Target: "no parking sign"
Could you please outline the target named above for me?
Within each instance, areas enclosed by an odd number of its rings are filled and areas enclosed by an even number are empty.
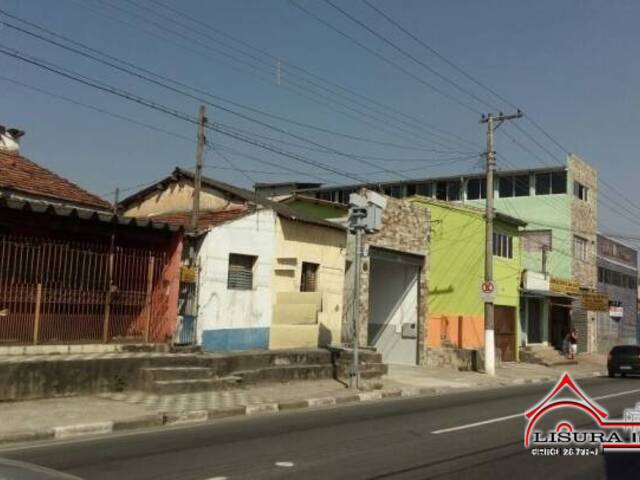
[[[494,281],[484,281],[481,285],[481,299],[486,303],[492,303],[495,299],[496,285]]]

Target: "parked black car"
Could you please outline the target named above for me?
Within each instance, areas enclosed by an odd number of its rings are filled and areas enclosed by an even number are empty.
[[[640,374],[640,346],[634,345],[619,345],[613,347],[609,353],[607,362],[608,376],[613,377],[617,374],[624,376],[627,374]]]

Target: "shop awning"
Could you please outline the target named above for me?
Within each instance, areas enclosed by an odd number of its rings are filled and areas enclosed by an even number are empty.
[[[520,291],[522,295],[526,296],[539,297],[557,298],[570,300],[574,300],[577,298],[560,292],[551,291],[547,290],[541,290],[521,289]]]

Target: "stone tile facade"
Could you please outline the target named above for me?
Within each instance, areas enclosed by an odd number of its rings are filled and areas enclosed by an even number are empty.
[[[597,171],[572,153],[568,158],[568,189],[571,214],[572,246],[572,278],[579,282],[583,289],[594,290],[597,285],[597,239],[598,217],[597,202],[598,192]],[[585,310],[580,299],[574,303],[571,315],[571,325],[577,330],[579,351],[595,351],[597,332],[596,314]],[[586,240],[586,251],[583,257],[576,247],[576,237]],[[579,198],[576,193],[577,183],[587,188],[587,199]]]
[[[591,167],[575,155],[570,155],[568,160],[570,205],[571,211],[571,227],[573,235],[587,240],[586,259],[580,258],[573,243],[573,249],[572,270],[574,279],[580,282],[581,286],[591,289],[596,289],[597,271],[596,261],[597,251],[596,239],[598,218],[597,199],[598,194],[597,171]],[[574,192],[576,182],[586,187],[588,191],[586,200],[578,198]]]
[[[425,329],[427,314],[427,304],[426,300],[427,290],[428,250],[430,230],[430,214],[428,209],[414,206],[408,201],[387,197],[387,203],[382,219],[382,228],[379,232],[362,236],[362,251],[360,275],[360,286],[358,294],[359,312],[359,345],[367,346],[368,333],[370,277],[370,262],[369,251],[371,247],[381,248],[401,254],[407,254],[420,257],[423,261],[419,272],[418,295],[418,347],[419,353],[418,364],[425,364],[425,353],[424,342],[426,335]],[[355,239],[354,235],[349,235],[347,260],[348,264],[346,275],[343,326],[343,342],[347,344],[353,344],[353,323],[351,317],[353,305],[353,256]]]

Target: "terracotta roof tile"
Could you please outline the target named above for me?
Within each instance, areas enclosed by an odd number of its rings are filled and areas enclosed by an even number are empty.
[[[110,204],[106,201],[62,177],[24,157],[19,155],[0,152],[0,188],[19,193],[27,194],[78,205],[102,209],[111,209]]]
[[[200,231],[210,227],[214,227],[241,217],[252,212],[253,210],[245,207],[225,210],[210,210],[200,211],[197,229]],[[183,227],[190,228],[191,224],[191,211],[178,212],[162,214],[150,217],[149,218],[155,222],[160,222]]]

